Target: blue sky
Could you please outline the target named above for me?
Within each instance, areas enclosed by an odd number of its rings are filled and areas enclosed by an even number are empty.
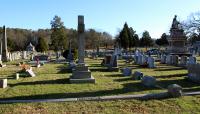
[[[0,26],[6,25],[7,27],[32,29],[35,30],[39,28],[50,28],[50,22],[55,15],[59,15],[67,28],[77,28],[77,15],[85,15],[85,21],[86,29],[92,28],[101,31],[105,31],[109,33],[114,36],[122,28],[124,23],[127,22],[129,26],[133,27],[134,30],[136,30],[137,34],[141,35],[144,30],[148,30],[153,38],[159,38],[163,32],[169,32],[172,20],[175,14],[177,14],[180,21],[187,19],[187,16],[194,12],[200,11],[200,0],[1,0],[0,5]]]

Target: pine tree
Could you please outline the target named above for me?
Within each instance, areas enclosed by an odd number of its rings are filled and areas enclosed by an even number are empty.
[[[43,37],[39,37],[38,41],[38,45],[36,46],[36,50],[39,52],[46,52],[48,49],[48,45]]]
[[[52,46],[54,50],[54,51],[58,51],[64,49],[68,48],[67,47],[66,34],[64,24],[61,20],[61,18],[57,16],[55,16],[51,22],[51,26],[52,34],[51,33]]]

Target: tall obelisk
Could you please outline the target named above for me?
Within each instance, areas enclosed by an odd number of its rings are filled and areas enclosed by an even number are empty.
[[[7,56],[8,57],[7,43],[6,29],[6,28],[7,27],[3,26],[3,32],[2,45],[2,60],[3,62],[7,62],[8,60]]]
[[[95,83],[95,80],[93,76],[92,76],[90,71],[84,61],[85,51],[85,31],[84,16],[78,16],[78,64],[75,68],[72,73],[72,75],[69,80],[71,84],[72,83]]]

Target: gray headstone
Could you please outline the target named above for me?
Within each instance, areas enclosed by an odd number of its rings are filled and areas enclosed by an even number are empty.
[[[172,65],[176,65],[174,66],[178,65],[178,61],[179,63],[178,59],[179,60],[177,55],[172,55]]]
[[[188,64],[188,76],[189,80],[193,81],[194,82],[200,83],[200,64],[199,63],[197,64]]]
[[[187,65],[187,56],[181,56],[180,65],[183,66]]]
[[[182,87],[176,84],[171,84],[173,85],[169,85],[168,88],[168,94],[173,97],[178,97],[182,96]]]
[[[141,80],[143,77],[143,73],[138,71],[135,71],[133,75],[134,80]]]
[[[147,61],[149,69],[150,68],[155,68],[155,61],[153,57],[148,57],[148,61]]]
[[[163,64],[167,63],[166,62],[166,55],[161,55],[161,59],[160,63]]]
[[[131,76],[132,72],[132,69],[130,68],[124,68],[123,71],[123,75],[126,76]]]
[[[142,84],[148,87],[154,87],[156,84],[156,78],[155,78],[151,76],[144,76],[142,79]]]

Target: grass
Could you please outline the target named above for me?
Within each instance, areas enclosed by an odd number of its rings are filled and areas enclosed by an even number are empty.
[[[52,63],[46,64],[40,68],[33,68],[33,70],[37,76],[33,78],[24,76],[20,76],[20,80],[15,80],[14,77],[15,73],[20,71],[19,66],[16,66],[17,62],[12,62],[8,63],[7,67],[0,69],[0,74],[1,78],[8,78],[8,87],[5,89],[0,89],[0,100],[4,99],[35,99],[60,98],[83,97],[101,96],[108,95],[120,95],[133,94],[152,93],[156,93],[166,91],[165,89],[153,88],[148,88],[144,86],[138,81],[132,80],[131,77],[125,77],[119,72],[107,72],[105,67],[100,66],[101,61],[100,59],[94,60],[86,59],[86,63],[88,64],[91,71],[96,80],[96,84],[70,84],[68,79],[71,74],[66,71],[66,64],[58,64]],[[102,102],[98,101],[76,102],[42,103],[26,103],[0,104],[0,113],[6,113],[4,114],[15,113],[72,113],[188,113],[196,113],[200,112],[200,95],[195,96],[191,96],[183,97],[175,99],[153,100],[146,101],[132,100],[127,100],[105,101]],[[176,83],[182,86],[184,91],[200,91],[200,85],[189,81],[185,78],[187,74],[187,70],[182,68],[178,67],[163,65],[156,63],[157,68],[155,69],[142,68],[136,65],[130,64],[125,64],[125,61],[119,59],[119,67],[122,68],[126,66],[130,67],[135,71],[140,71],[147,75],[156,77],[158,85],[166,89],[168,85]]]

